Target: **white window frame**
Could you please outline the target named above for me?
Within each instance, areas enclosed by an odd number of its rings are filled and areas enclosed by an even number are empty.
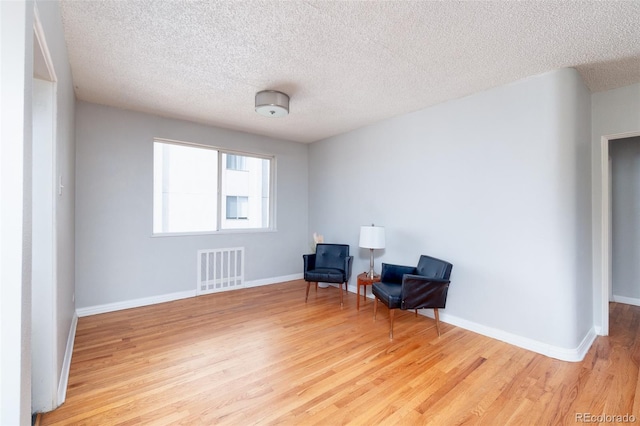
[[[217,159],[218,163],[217,196],[217,217],[216,230],[212,230],[188,232],[153,232],[154,208],[154,204],[152,201],[151,212],[151,237],[163,237],[218,234],[235,233],[253,233],[272,232],[276,231],[276,192],[275,188],[276,184],[276,156],[252,152],[228,149],[213,145],[181,141],[156,137],[152,140],[151,149],[151,157],[153,161],[153,148],[155,143],[171,144],[197,148],[215,150],[218,152]],[[226,218],[226,209],[223,209],[222,196],[222,172],[226,167],[222,160],[223,154],[245,156],[267,160],[270,162],[269,171],[269,204],[268,208],[269,220],[268,226],[260,228],[228,228],[222,229],[223,216]],[[152,199],[154,195],[154,171],[152,166],[151,187]]]

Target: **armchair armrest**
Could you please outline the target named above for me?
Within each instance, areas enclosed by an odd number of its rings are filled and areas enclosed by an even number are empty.
[[[315,269],[316,254],[305,254],[303,255],[304,267],[304,272]]]
[[[441,308],[445,308],[448,288],[451,281],[447,279],[431,278],[418,275],[409,274],[405,274],[402,279],[401,302],[401,309]]]
[[[345,276],[346,282],[348,282],[350,278],[351,274],[353,258],[353,256],[347,256],[345,259],[345,269],[344,267],[345,272]]]

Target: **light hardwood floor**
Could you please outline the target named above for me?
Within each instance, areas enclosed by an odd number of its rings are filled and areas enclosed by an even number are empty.
[[[308,303],[304,304],[305,282],[293,281],[280,284],[228,292],[94,316],[79,318],[66,401],[59,409],[41,416],[41,425],[250,424],[332,425],[415,424],[452,425],[462,424],[517,425],[575,424],[580,414],[634,415],[640,424],[640,308],[621,304],[611,304],[611,337],[598,337],[584,361],[577,363],[559,361],[443,323],[442,336],[438,338],[433,320],[407,312],[397,312],[393,342],[388,339],[388,312],[382,304],[374,323],[371,299],[357,311],[355,294],[349,293],[341,310],[337,288],[311,290]]]

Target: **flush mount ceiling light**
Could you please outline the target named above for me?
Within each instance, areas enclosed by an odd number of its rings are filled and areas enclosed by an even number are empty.
[[[289,96],[286,94],[278,91],[270,90],[264,90],[255,94],[255,111],[260,114],[269,117],[279,117],[286,116],[289,111]]]

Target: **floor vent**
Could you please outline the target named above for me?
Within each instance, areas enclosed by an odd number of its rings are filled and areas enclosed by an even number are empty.
[[[215,249],[199,250],[197,255],[198,257],[197,266],[198,270],[197,295],[200,295],[231,290],[244,287],[244,247],[235,248]]]

